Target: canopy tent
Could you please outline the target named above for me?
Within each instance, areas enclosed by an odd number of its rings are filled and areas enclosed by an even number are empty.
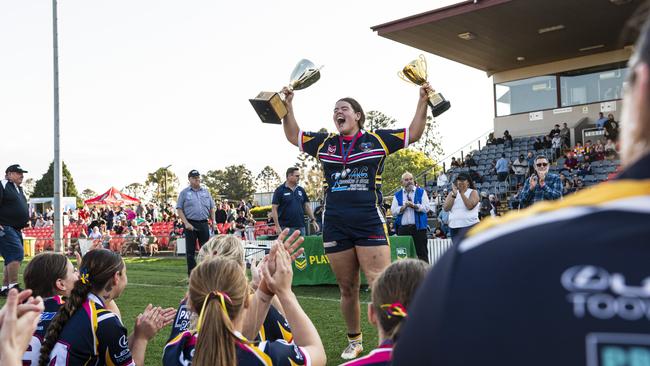
[[[140,200],[122,193],[122,192],[114,187],[111,187],[109,190],[102,194],[84,201],[85,204],[92,205],[110,205],[135,204],[140,202]]]

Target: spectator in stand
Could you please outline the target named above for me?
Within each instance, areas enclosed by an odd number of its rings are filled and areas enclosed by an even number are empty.
[[[563,188],[563,189],[562,193],[563,197],[571,193],[572,191],[572,187],[571,180],[568,179],[566,175],[567,173],[564,171],[559,174],[561,183]]]
[[[545,149],[549,149],[552,148],[552,142],[550,137],[548,136],[544,136],[543,144],[543,148]]]
[[[272,200],[272,213],[276,226],[276,234],[280,234],[284,229],[289,228],[291,233],[295,230],[299,230],[303,236],[306,235],[306,229],[304,223],[304,217],[306,213],[315,233],[320,229],[310,206],[308,196],[304,188],[298,185],[300,177],[300,170],[296,167],[289,167],[286,172],[286,181],[276,188]]]
[[[229,209],[227,203],[222,202],[217,210],[215,215],[215,219],[217,227],[218,234],[227,234],[229,227],[228,220],[227,222]]]
[[[444,188],[448,183],[448,178],[444,171],[442,171],[438,177],[437,180],[437,187],[439,187]]]
[[[607,120],[604,125],[605,133],[605,137],[614,140],[612,141],[617,141],[618,139],[618,133],[619,129],[618,126],[618,122],[615,121],[614,118],[613,114],[609,114]]]
[[[447,237],[445,233],[442,228],[439,227],[434,230],[433,237],[437,239],[446,239]]]
[[[559,124],[555,124],[553,129],[550,132],[548,136],[552,139],[553,137],[558,136],[561,134],[561,130]]]
[[[523,184],[525,180],[526,175],[529,169],[529,163],[525,158],[523,154],[520,154],[517,160],[512,163],[512,166],[514,173],[516,185]]]
[[[580,164],[577,170],[577,175],[583,177],[586,175],[588,175],[592,174],[591,166],[590,166],[589,162],[584,162]]]
[[[527,159],[529,169],[527,175],[530,175],[534,173],[534,169],[535,157],[532,151],[528,151],[526,160]]]
[[[560,131],[560,135],[562,139],[562,148],[568,148],[570,145],[570,131],[567,125],[567,123],[563,123],[563,127]]]
[[[503,135],[504,147],[512,147],[513,141],[513,139],[508,130],[505,130]]]
[[[490,194],[489,197],[490,202],[492,206],[493,210],[490,212],[491,216],[500,216],[499,209],[500,202],[499,201],[494,194]]]
[[[608,138],[606,143],[604,147],[605,149],[605,153],[606,157],[610,158],[617,155],[617,148],[616,144],[613,140]]]
[[[605,123],[607,120],[607,118],[605,118],[603,112],[599,112],[599,114],[598,118],[595,123],[596,127],[601,129],[604,128]]]
[[[511,210],[519,210],[520,208],[520,198],[519,200],[520,191],[518,191],[518,192],[512,195],[508,200],[508,205]]]
[[[458,160],[454,157],[453,156],[450,164],[451,168],[460,168],[461,165]]]
[[[544,147],[544,146],[543,142],[541,138],[537,138],[533,146],[536,151],[542,150]]]
[[[100,226],[94,226],[91,233],[88,237],[89,239],[94,240],[101,240],[102,237],[102,233],[100,231]]]
[[[552,147],[554,150],[554,155],[557,157],[561,156],[560,155],[562,144],[562,140],[559,134],[555,134],[551,141]]]
[[[535,165],[535,173],[526,181],[519,198],[526,208],[527,207],[537,202],[545,200],[554,200],[562,198],[562,187],[559,176],[548,171],[550,166],[548,160],[545,156],[540,155],[536,158]]]
[[[478,165],[471,154],[467,154],[464,163],[465,167],[471,168],[472,167],[477,167]]]
[[[41,228],[46,226],[46,223],[41,216],[38,216],[38,217],[34,226],[36,228]]]
[[[469,172],[469,174],[472,180],[476,183],[483,183],[483,178],[478,171],[474,169],[470,169]]]
[[[479,208],[479,195],[475,188],[474,184],[466,173],[459,173],[452,187],[452,191],[447,196],[444,205],[444,210],[449,212],[449,224],[452,240],[458,237],[461,230],[467,229],[473,226],[479,222],[478,214]]]
[[[491,216],[491,212],[493,212],[493,208],[490,200],[488,196],[487,192],[483,191],[485,192],[481,192],[480,197],[479,210],[478,217],[479,215],[479,220],[483,220],[484,218],[489,217]]]
[[[582,146],[581,142],[577,142],[575,148],[574,147],[574,152],[577,157],[584,156],[585,152],[585,148]]]
[[[586,187],[584,185],[583,179],[577,176],[576,176],[575,180],[574,191],[576,191],[576,192]]]
[[[597,161],[604,160],[605,158],[605,149],[604,145],[601,140],[598,140],[595,146],[595,153],[593,161]]]
[[[495,166],[498,179],[499,182],[504,182],[508,178],[510,167],[510,161],[505,157],[505,153],[502,153],[500,159],[496,162],[496,166]]]
[[[146,213],[146,211],[143,203],[141,201],[137,206],[135,211],[137,216],[137,217],[144,218]]]
[[[124,232],[125,228],[122,224],[122,221],[118,220],[115,223],[114,227],[113,225],[113,231],[114,231],[116,235],[122,235]]]
[[[565,159],[563,168],[567,170],[568,170],[569,173],[573,173],[574,169],[578,166],[578,161],[573,152],[569,152],[566,158]]]

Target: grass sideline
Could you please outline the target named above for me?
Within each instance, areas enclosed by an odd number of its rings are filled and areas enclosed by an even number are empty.
[[[130,258],[125,258],[129,284],[120,298],[116,300],[122,314],[123,321],[127,329],[132,332],[135,317],[150,303],[164,307],[176,307],[186,291],[186,263],[184,258]],[[297,286],[292,289],[297,296],[301,305],[316,326],[324,345],[327,355],[329,365],[337,365],[345,361],[340,358],[340,354],[346,345],[346,331],[339,307],[339,289],[335,286]],[[370,300],[369,292],[361,292],[361,320],[364,337],[365,355],[377,346],[377,332],[368,322],[366,312],[366,303]],[[161,365],[162,350],[169,335],[170,328],[165,328],[148,345],[145,360],[146,365]],[[22,264],[20,280],[22,286],[22,271],[30,258],[26,258]],[[4,305],[5,299],[0,299],[0,306]]]

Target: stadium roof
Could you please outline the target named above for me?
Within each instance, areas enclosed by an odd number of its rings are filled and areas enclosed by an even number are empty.
[[[381,36],[466,65],[485,71],[490,75],[502,71],[614,50],[622,48],[619,39],[627,21],[642,1],[638,0],[471,0],[372,27]]]

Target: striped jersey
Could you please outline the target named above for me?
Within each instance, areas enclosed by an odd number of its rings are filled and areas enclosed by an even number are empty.
[[[104,303],[99,297],[91,293],[86,300],[72,316],[65,325],[57,341],[50,354],[49,366],[100,365],[107,365],[126,366],[135,365],[129,348],[127,331],[118,316],[105,308]]]
[[[282,314],[271,304],[266,317],[260,329],[256,340],[261,341],[267,341],[284,340],[288,342],[292,341],[292,337],[291,328]],[[179,305],[174,322],[172,325],[171,333],[168,342],[175,338],[181,333],[191,329],[191,319],[192,311],[187,306],[187,298],[184,298]]]
[[[381,183],[385,160],[388,155],[408,146],[408,129],[403,129],[369,131],[361,130],[354,137],[346,137],[336,134],[299,131],[299,146],[300,150],[318,159],[322,164],[324,175],[324,185],[326,205],[325,218],[329,220],[333,218],[339,218],[349,223],[349,219],[363,221],[367,216],[362,214],[367,210],[370,215],[377,216],[376,207],[382,204]]]
[[[245,339],[239,332],[235,332],[236,340],[236,345],[237,365],[242,366],[298,366],[303,365],[307,366],[311,365],[311,360],[306,350],[298,346],[293,343],[289,343],[283,340],[273,341],[265,341],[261,342],[256,346]],[[198,332],[194,331],[186,331],[179,334],[166,345],[163,351],[163,359],[162,364],[165,366],[190,366],[195,352],[195,347],[198,337]]]
[[[41,314],[37,327],[31,339],[27,350],[23,356],[22,361],[24,366],[32,365],[37,366],[39,358],[41,346],[46,334],[49,325],[61,306],[64,302],[61,296],[57,295],[50,298],[46,298],[44,301],[44,310]]]
[[[579,192],[560,201],[538,203],[528,209],[485,221],[473,228],[435,264],[416,296],[394,352],[394,365],[588,365],[636,365],[650,360],[650,179],[650,154],[627,169],[616,179]],[[426,348],[422,349],[422,340],[426,340]]]

